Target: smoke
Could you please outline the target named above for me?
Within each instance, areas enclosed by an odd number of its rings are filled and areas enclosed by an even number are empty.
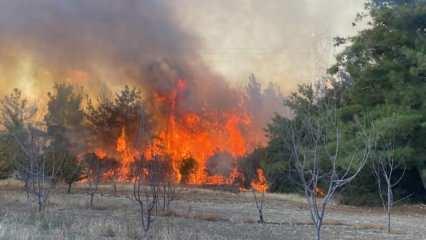
[[[328,40],[347,28],[356,12],[353,1],[327,0],[280,1],[275,0],[267,2],[251,0],[218,1],[186,0],[173,1],[167,0],[16,0],[10,1],[0,0],[0,95],[14,87],[18,87],[31,97],[39,99],[46,94],[54,81],[67,81],[84,86],[87,92],[98,94],[109,94],[125,84],[134,85],[143,89],[146,99],[177,95],[178,103],[165,105],[175,107],[175,114],[190,112],[200,113],[206,109],[213,113],[234,112],[244,107],[254,121],[256,139],[264,139],[262,130],[275,111],[281,112],[282,96],[272,87],[265,89],[253,83],[245,89],[234,89],[217,70],[229,78],[246,79],[252,71],[262,82],[275,81],[287,90],[297,82],[311,80],[314,65],[327,58],[327,49],[319,48],[320,59],[313,58],[312,48],[318,50],[317,45],[322,46],[325,35]],[[161,113],[171,109],[160,109]],[[218,64],[218,58],[224,60]],[[243,97],[248,97],[243,104]]]
[[[204,46],[202,54],[212,67],[234,82],[244,80],[253,72],[263,84],[270,82],[277,83],[286,94],[294,90],[297,84],[311,81],[324,73],[324,69],[330,66],[338,49],[333,49],[333,38],[337,36],[349,36],[354,34],[363,27],[361,25],[355,29],[352,25],[357,13],[363,10],[365,0],[269,0],[265,1],[251,0],[180,0],[174,1],[179,17],[185,26],[195,32],[203,39]]]
[[[126,1],[104,0],[75,0],[71,1],[61,0],[13,0],[15,1],[0,1],[0,68],[2,75],[0,83],[5,88],[9,86],[20,87],[28,93],[36,95],[55,81],[73,81],[83,85],[91,91],[98,91],[128,84],[142,86],[148,96],[153,92],[166,94],[175,89],[179,79],[185,79],[187,90],[181,101],[182,107],[198,110],[207,103],[218,109],[230,108],[232,102],[237,101],[235,93],[228,86],[222,77],[213,73],[203,62],[198,53],[201,45],[197,37],[182,28],[169,4],[163,0],[130,0]]]

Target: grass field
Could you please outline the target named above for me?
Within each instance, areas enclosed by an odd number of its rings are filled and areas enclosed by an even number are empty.
[[[296,195],[266,194],[265,219],[268,223],[263,225],[257,223],[257,212],[250,192],[235,193],[197,188],[179,188],[178,199],[172,203],[171,210],[165,213],[159,213],[150,232],[151,239],[192,239],[196,240],[213,239],[272,239],[287,239],[291,240],[312,239],[313,228],[303,198]],[[128,198],[130,186],[121,184],[116,195],[111,194],[111,186],[106,185],[101,187],[101,194],[97,195],[94,208],[90,209],[88,205],[89,198],[83,185],[76,186],[72,194],[65,194],[66,187],[58,187],[51,195],[46,211],[42,215],[35,212],[35,206],[29,205],[19,183],[12,181],[3,181],[0,185],[1,190],[0,201],[1,210],[0,217],[0,239],[56,239],[137,239],[141,237],[140,225],[138,215],[138,206]],[[381,209],[348,207],[335,204],[330,207],[323,233],[323,239],[403,239],[422,240],[426,239],[426,207],[421,205],[396,207],[393,219],[393,234],[385,234],[383,229],[384,219]]]

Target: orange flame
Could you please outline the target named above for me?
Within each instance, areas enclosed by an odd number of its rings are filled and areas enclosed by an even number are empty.
[[[120,178],[125,179],[129,176],[130,172],[130,167],[133,162],[134,162],[136,154],[134,150],[130,147],[126,134],[125,127],[123,127],[121,131],[121,133],[116,143],[116,149],[117,153],[119,153],[121,157],[121,165]]]
[[[209,175],[207,171],[207,163],[210,157],[219,152],[226,152],[236,159],[244,155],[250,149],[250,145],[245,136],[243,130],[251,125],[251,119],[245,112],[240,109],[230,112],[219,112],[211,111],[206,107],[202,111],[198,112],[188,110],[184,112],[179,106],[179,99],[187,89],[186,80],[180,79],[173,90],[167,93],[155,92],[153,102],[154,110],[152,113],[155,119],[159,120],[161,124],[155,129],[155,137],[150,144],[143,146],[133,146],[129,142],[126,130],[126,125],[122,127],[121,132],[116,141],[115,151],[119,155],[121,162],[120,179],[125,180],[130,172],[130,167],[139,153],[143,154],[147,159],[151,159],[156,155],[168,155],[171,159],[171,164],[176,182],[180,182],[181,178],[179,170],[183,160],[189,157],[193,158],[197,162],[196,167],[191,175],[187,179],[189,184],[215,184],[219,185],[226,184],[233,184],[241,175],[235,167],[228,176],[214,175]],[[106,151],[99,151],[98,156],[106,157]]]
[[[255,179],[251,182],[251,185],[252,189],[258,192],[266,192],[268,189],[269,188],[266,177],[265,178],[264,171],[261,169],[257,169],[256,173],[257,175]]]
[[[317,187],[314,189],[317,196],[321,198],[325,196],[325,194],[324,190],[319,187]]]
[[[105,150],[101,148],[97,148],[96,150],[95,148],[95,152],[96,156],[100,159],[105,159],[107,156],[107,154]]]

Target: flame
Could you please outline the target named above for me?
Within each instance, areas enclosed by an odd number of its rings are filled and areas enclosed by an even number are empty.
[[[122,126],[121,132],[116,141],[115,151],[121,162],[120,179],[126,179],[130,172],[130,166],[135,159],[142,153],[147,159],[151,159],[157,155],[167,155],[172,160],[171,164],[176,182],[180,182],[182,178],[179,171],[182,161],[190,157],[196,161],[196,168],[193,172],[187,179],[187,183],[199,185],[204,184],[213,184],[218,185],[235,183],[242,175],[238,171],[236,167],[236,162],[232,163],[235,167],[228,176],[216,175],[209,175],[207,169],[207,163],[210,157],[214,156],[217,152],[228,152],[235,160],[248,152],[251,148],[243,132],[244,129],[249,127],[251,123],[250,116],[240,109],[230,112],[221,112],[211,111],[206,107],[202,111],[198,112],[188,110],[184,112],[180,107],[180,98],[184,95],[187,87],[185,80],[181,79],[177,81],[174,89],[165,93],[156,92],[152,103],[157,111],[153,112],[154,118],[161,122],[160,126],[155,129],[155,136],[150,143],[143,146],[133,146],[129,142],[126,126]],[[99,151],[98,156],[106,157],[106,151]]]
[[[130,174],[130,169],[131,165],[135,160],[136,156],[136,152],[132,149],[128,141],[125,128],[124,126],[121,130],[121,133],[116,143],[116,150],[119,155],[120,155],[121,159],[121,169],[120,174],[119,174],[121,179],[127,179]]]
[[[257,169],[256,174],[257,174],[255,179],[251,182],[251,185],[252,189],[258,192],[266,192],[268,189],[269,188],[266,177],[265,178],[264,171],[261,169]]]
[[[321,198],[325,196],[325,191],[319,187],[317,187],[314,189],[317,196]]]
[[[101,148],[97,148],[96,150],[95,148],[95,152],[96,156],[100,159],[105,159],[107,156],[107,154],[105,150]]]

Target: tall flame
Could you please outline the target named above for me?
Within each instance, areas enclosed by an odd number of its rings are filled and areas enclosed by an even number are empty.
[[[116,143],[116,150],[118,154],[119,152],[121,159],[121,165],[120,178],[125,179],[130,175],[130,169],[131,165],[134,161],[136,156],[136,152],[133,150],[128,142],[128,139],[127,139],[125,127],[123,127],[121,131],[121,133]]]
[[[207,107],[200,111],[182,110],[179,106],[179,100],[187,88],[185,80],[177,80],[174,90],[164,93],[158,92],[154,94],[154,98],[152,103],[157,111],[153,111],[154,119],[160,119],[161,125],[154,130],[156,137],[152,139],[151,143],[143,146],[133,146],[129,141],[129,133],[126,132],[126,126],[122,126],[121,131],[116,141],[115,152],[121,161],[120,179],[125,179],[129,176],[131,164],[142,154],[148,159],[152,159],[155,155],[167,155],[172,160],[171,164],[176,181],[180,182],[182,177],[179,171],[181,165],[184,159],[191,158],[197,162],[196,167],[190,176],[186,176],[186,183],[191,184],[233,184],[241,175],[237,169],[236,159],[247,153],[251,147],[243,131],[250,126],[251,120],[248,114],[241,108],[231,112],[221,112],[209,110]],[[229,163],[233,165],[233,168],[227,176],[214,173],[209,173],[207,167],[209,159],[218,153],[226,152],[234,159],[228,159]],[[106,151],[102,151],[98,150],[97,155],[102,158],[106,158]],[[157,110],[159,109],[166,109],[165,111]]]
[[[258,192],[266,192],[268,189],[269,188],[266,177],[265,178],[264,171],[261,169],[257,169],[256,173],[257,175],[255,179],[251,182],[251,185],[252,189]]]

